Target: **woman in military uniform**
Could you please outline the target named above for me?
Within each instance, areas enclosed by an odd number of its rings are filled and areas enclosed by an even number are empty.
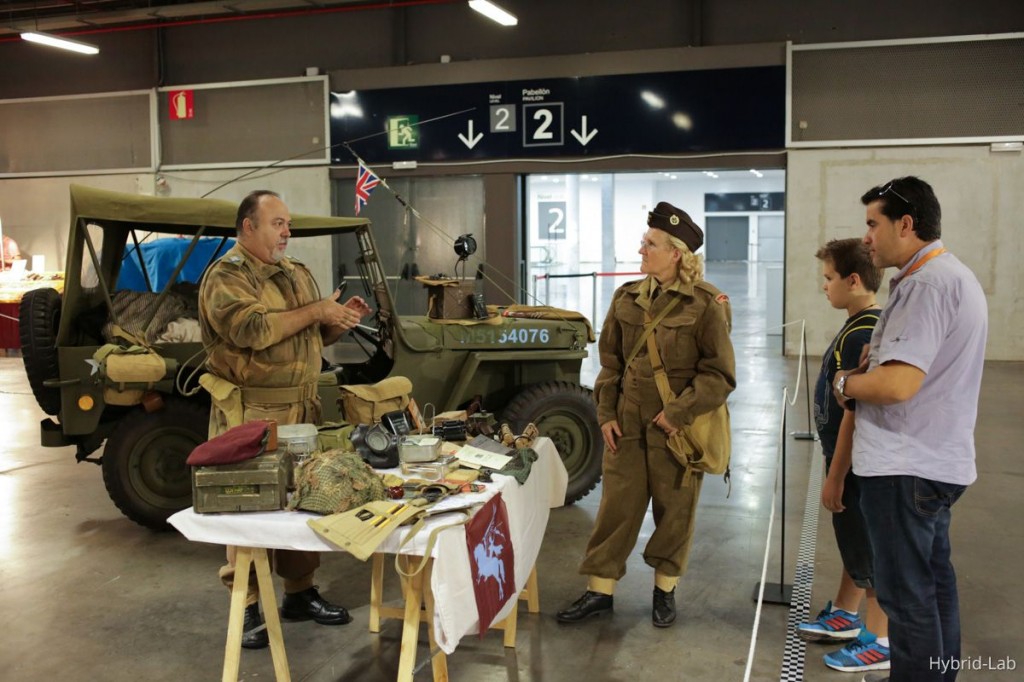
[[[625,574],[626,560],[634,547],[649,503],[653,500],[654,531],[644,550],[644,561],[655,570],[652,616],[654,626],[669,627],[675,620],[675,587],[686,568],[703,474],[695,472],[684,478],[685,469],[667,448],[667,438],[696,417],[722,405],[735,386],[735,359],[730,337],[731,313],[727,296],[703,280],[703,262],[695,253],[703,243],[703,232],[684,211],[662,201],[648,215],[648,229],[641,242],[643,280],[627,283],[615,292],[599,341],[601,369],[594,386],[599,420],[605,442],[602,499],[580,572],[588,577],[587,592],[556,616],[560,622],[573,623],[612,610],[615,583]],[[656,325],[653,335],[675,398],[663,406],[644,338],[645,312]]]

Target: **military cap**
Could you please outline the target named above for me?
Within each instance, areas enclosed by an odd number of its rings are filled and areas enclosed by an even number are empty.
[[[191,466],[209,466],[235,463],[256,457],[264,452],[269,437],[268,424],[263,421],[252,421],[233,428],[197,446],[187,458],[186,463]]]
[[[703,245],[704,237],[702,230],[697,226],[686,212],[666,202],[659,202],[654,209],[648,213],[648,226],[662,230],[684,242],[689,248],[691,252],[695,252]]]

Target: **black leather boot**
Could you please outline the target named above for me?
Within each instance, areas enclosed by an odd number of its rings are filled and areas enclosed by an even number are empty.
[[[574,623],[596,615],[613,610],[613,596],[588,590],[568,608],[557,613],[556,618],[560,623]]]
[[[655,587],[653,593],[652,622],[657,627],[664,628],[668,627],[674,623],[676,619],[675,592],[675,588],[667,592]]]
[[[352,620],[350,615],[344,607],[333,605],[321,597],[315,586],[301,592],[285,595],[280,612],[283,619],[289,621],[297,621],[314,620],[317,624],[328,625],[339,625],[348,623]]]
[[[269,644],[269,638],[258,604],[253,604],[246,607],[244,619],[242,640],[241,647],[248,649],[259,649],[266,648]]]

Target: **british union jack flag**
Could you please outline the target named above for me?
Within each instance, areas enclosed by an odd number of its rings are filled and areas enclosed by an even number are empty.
[[[380,182],[380,178],[360,162],[357,179],[355,185],[355,213],[358,217],[362,208],[368,203],[370,195]]]

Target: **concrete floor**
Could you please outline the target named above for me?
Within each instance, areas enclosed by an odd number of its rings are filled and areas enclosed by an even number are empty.
[[[90,680],[219,680],[229,596],[216,579],[223,548],[191,543],[175,533],[153,533],[123,518],[106,496],[98,466],[75,463],[72,449],[40,448],[37,422],[43,417],[30,393],[20,357],[0,357],[0,404],[7,436],[0,450],[0,604],[4,623],[0,640],[0,679],[13,681]],[[574,506],[553,511],[539,561],[541,614],[521,614],[517,649],[502,649],[500,633],[464,640],[448,662],[454,680],[562,681],[584,679],[592,682],[743,679],[756,611],[751,596],[761,574],[778,459],[783,385],[795,388],[797,362],[779,357],[779,338],[762,333],[764,314],[763,271],[711,264],[709,278],[732,295],[740,386],[730,401],[734,426],[732,496],[718,478],[705,481],[689,571],[678,589],[679,623],[663,631],[650,626],[651,572],[636,554],[617,592],[615,615],[576,626],[559,626],[552,615],[581,592],[585,581],[575,573],[598,505],[599,489]],[[1024,433],[1020,404],[1024,389],[1024,362],[987,364],[977,436],[979,479],[954,509],[954,560],[960,577],[965,655],[1012,659],[1024,667],[1024,648],[1015,626],[1024,601],[1021,596],[1022,530],[1024,463],[1017,452]],[[400,623],[387,621],[380,636],[367,632],[370,567],[343,553],[326,554],[317,578],[324,596],[350,607],[355,622],[338,628],[301,623],[283,624],[292,679],[316,682],[393,680],[397,670]],[[792,583],[812,461],[821,454],[816,444],[786,436],[786,514],[776,517],[768,582],[779,581],[779,527],[786,522],[785,580]],[[760,615],[752,680],[779,680],[789,608],[766,605]],[[840,565],[826,513],[819,514],[811,613],[833,596]],[[818,681],[861,680],[859,675],[832,672],[819,659],[830,647],[809,645],[803,680]],[[269,650],[243,653],[241,680],[274,679]],[[803,395],[788,412],[787,431],[807,429]],[[1020,673],[963,672],[963,680],[1015,680]],[[389,575],[388,591],[397,597],[397,581]],[[421,629],[420,658],[426,657],[426,638]],[[429,667],[422,669],[416,679],[430,679]],[[652,529],[649,518],[641,542]]]

